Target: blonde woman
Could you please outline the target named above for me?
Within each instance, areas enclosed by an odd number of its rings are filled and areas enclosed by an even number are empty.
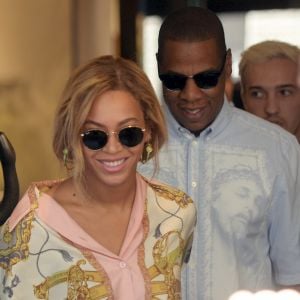
[[[105,56],[92,60],[75,71],[68,81],[56,114],[53,144],[55,154],[67,167],[70,176],[62,180],[33,183],[1,230],[0,243],[0,279],[3,284],[0,294],[0,299],[132,299],[180,299],[180,274],[182,263],[188,255],[195,221],[195,210],[192,200],[181,191],[161,183],[152,181],[139,175],[136,170],[138,163],[156,156],[166,138],[166,129],[160,106],[149,81],[143,72],[134,63],[124,59]]]

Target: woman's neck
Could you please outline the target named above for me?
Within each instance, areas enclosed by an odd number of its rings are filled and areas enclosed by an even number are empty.
[[[78,196],[84,200],[85,199],[92,205],[99,205],[104,207],[109,208],[115,207],[115,209],[125,209],[129,207],[131,208],[135,198],[136,190],[136,176],[131,181],[127,181],[127,182],[121,185],[115,186],[110,186],[103,184],[99,184],[99,182],[93,182],[93,180],[88,180],[85,186],[85,191],[80,191],[76,189]]]

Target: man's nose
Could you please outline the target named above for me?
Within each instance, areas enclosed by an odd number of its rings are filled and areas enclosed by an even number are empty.
[[[273,95],[269,95],[266,100],[265,110],[267,114],[272,115],[277,114],[279,111],[279,104],[277,99]]]
[[[194,101],[200,98],[204,95],[204,93],[202,89],[198,87],[194,79],[192,78],[187,78],[185,86],[181,92],[180,97],[185,100],[188,101]]]

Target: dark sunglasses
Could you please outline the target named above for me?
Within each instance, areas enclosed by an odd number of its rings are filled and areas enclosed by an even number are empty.
[[[127,147],[134,147],[141,143],[144,137],[144,133],[146,129],[133,126],[129,126],[118,131],[114,131],[108,132],[101,130],[95,129],[89,130],[85,132],[80,134],[82,141],[85,146],[91,150],[98,150],[103,148],[107,144],[109,136],[112,135],[117,134],[119,140],[121,144]]]
[[[214,87],[218,84],[218,80],[223,71],[225,65],[227,53],[227,51],[226,51],[224,56],[220,70],[216,71],[207,71],[188,76],[180,74],[164,73],[166,74],[159,74],[159,77],[163,84],[168,90],[175,91],[183,90],[185,86],[186,82],[188,78],[192,78],[195,82],[198,87],[204,89],[209,89]]]

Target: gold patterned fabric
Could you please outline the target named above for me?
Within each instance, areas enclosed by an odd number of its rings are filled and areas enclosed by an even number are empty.
[[[8,220],[0,229],[0,278],[2,285],[0,292],[0,299],[51,299],[55,300],[62,299],[115,299],[113,289],[105,266],[93,251],[71,241],[63,236],[48,224],[38,215],[37,210],[41,201],[47,201],[41,191],[46,187],[50,187],[57,182],[43,182],[32,184],[20,204],[24,207],[17,223],[13,227]],[[178,190],[162,184],[150,182],[143,178],[144,184],[146,184],[146,196],[142,221],[140,225],[143,232],[143,237],[137,249],[136,264],[142,274],[145,293],[145,299],[180,299],[180,275],[183,261],[190,251],[193,230],[195,223],[196,214],[193,202],[187,195]]]

